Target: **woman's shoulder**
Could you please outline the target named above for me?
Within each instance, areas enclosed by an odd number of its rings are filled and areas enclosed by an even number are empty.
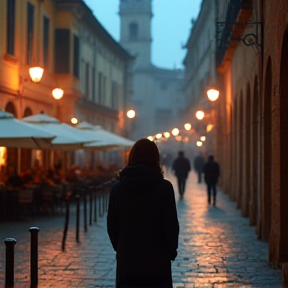
[[[161,185],[161,187],[165,188],[169,189],[167,188],[171,189],[172,188],[173,190],[173,186],[172,183],[168,180],[164,178],[159,181],[159,185]]]

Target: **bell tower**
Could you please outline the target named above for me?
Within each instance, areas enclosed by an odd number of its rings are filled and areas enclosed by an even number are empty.
[[[151,30],[151,21],[153,16],[152,11],[152,0],[120,0],[119,10],[120,20],[120,42],[123,47],[127,50],[135,57],[136,55],[135,68],[145,68],[151,66],[151,45],[152,41]]]

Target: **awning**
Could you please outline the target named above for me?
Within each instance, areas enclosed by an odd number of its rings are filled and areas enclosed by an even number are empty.
[[[20,148],[43,149],[48,149],[52,147],[51,141],[55,138],[55,134],[31,126],[18,120],[10,113],[0,110],[0,146]]]
[[[82,122],[77,125],[77,128],[84,131],[88,134],[88,133],[92,136],[94,136],[97,141],[86,143],[83,148],[107,149],[118,148],[128,147],[132,147],[133,146],[135,142],[126,138],[111,132],[105,130],[100,126],[99,125],[95,126],[86,122]]]
[[[44,113],[26,117],[22,119],[25,123],[27,123],[32,126],[47,132],[52,133],[57,136],[52,141],[52,149],[73,150],[82,149],[84,144],[93,140],[85,138],[79,129],[74,128],[66,124],[62,123],[57,119],[50,116]]]

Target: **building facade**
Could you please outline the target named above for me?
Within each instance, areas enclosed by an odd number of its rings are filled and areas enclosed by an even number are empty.
[[[127,133],[125,116],[126,104],[131,96],[131,82],[128,78],[133,74],[129,71],[133,58],[119,43],[114,40],[98,21],[84,1],[80,0],[48,0],[44,1],[32,0],[2,0],[0,6],[0,108],[14,114],[17,119],[42,112],[57,118],[62,122],[71,123],[71,118],[75,117],[80,121],[87,121],[93,124],[97,124],[108,130],[123,135]],[[39,66],[44,68],[44,73],[40,83],[33,83],[30,79],[28,71],[30,67]],[[59,100],[55,100],[52,96],[52,90],[57,87],[63,89],[65,95]],[[13,152],[6,153],[11,159],[10,164],[15,166],[15,162],[22,151]],[[31,163],[31,151],[23,161],[29,167]],[[22,169],[18,162],[18,171]]]
[[[186,121],[191,123],[198,137],[205,136],[206,140],[203,144],[202,150],[207,153],[214,154],[215,152],[214,142],[215,132],[215,118],[213,113],[215,106],[208,100],[206,91],[210,87],[215,87],[217,79],[217,74],[215,62],[216,40],[215,41],[216,21],[216,9],[214,1],[204,0],[201,5],[201,8],[197,19],[192,19],[192,26],[188,40],[185,46],[187,52],[183,62],[185,68],[184,91],[186,106]],[[195,114],[198,109],[205,110],[205,118],[200,121],[195,117]],[[214,126],[213,132],[207,133],[207,125]]]
[[[173,126],[177,126],[180,122],[184,121],[182,116],[184,109],[184,101],[182,88],[183,78],[183,71],[178,69],[165,69],[157,67],[151,63],[151,52],[152,38],[151,34],[152,12],[152,0],[146,0],[138,1],[134,0],[121,0],[119,13],[121,26],[120,41],[121,45],[126,49],[136,58],[133,67],[133,94],[130,105],[136,112],[136,116],[132,124],[132,138],[137,139],[145,137],[170,130]]]
[[[222,167],[223,188],[237,204],[243,216],[250,218],[250,224],[255,225],[257,234],[259,238],[269,242],[269,260],[272,267],[279,267],[283,263],[288,261],[288,251],[287,247],[288,235],[286,224],[288,220],[287,207],[288,203],[286,174],[287,168],[287,139],[286,127],[288,122],[287,117],[287,105],[288,23],[288,2],[283,0],[271,1],[245,0],[224,1],[218,0],[217,5],[218,29],[216,61],[220,76],[218,80],[221,93],[217,112],[219,129],[217,147],[217,155]]]

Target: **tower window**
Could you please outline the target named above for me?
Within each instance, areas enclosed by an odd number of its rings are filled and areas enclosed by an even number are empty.
[[[134,22],[132,23],[130,23],[129,26],[129,38],[132,39],[137,39],[138,37],[138,24]]]

